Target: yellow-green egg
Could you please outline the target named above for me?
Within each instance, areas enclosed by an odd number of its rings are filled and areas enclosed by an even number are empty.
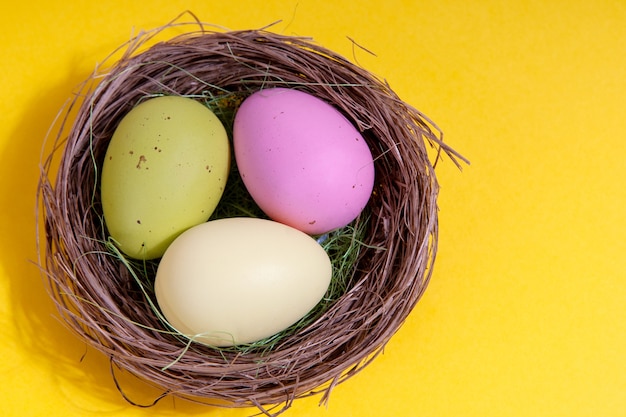
[[[220,200],[227,181],[230,163],[230,147],[227,134],[221,122],[209,108],[190,98],[175,96],[162,96],[143,101],[123,117],[116,129],[108,146],[102,169],[101,198],[104,218],[109,234],[123,253],[130,257],[140,259],[152,259],[161,257],[171,242],[186,229],[208,220]]]

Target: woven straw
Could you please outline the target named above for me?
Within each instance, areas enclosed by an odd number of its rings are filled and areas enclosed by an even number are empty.
[[[125,46],[125,54],[106,71],[98,70],[84,84],[72,103],[76,115],[65,120],[56,140],[55,149],[43,163],[39,193],[45,238],[40,250],[49,290],[65,323],[82,339],[109,357],[112,364],[161,388],[164,394],[224,407],[257,407],[260,413],[276,416],[291,406],[294,399],[319,394],[321,403],[326,402],[333,387],[354,375],[374,359],[405,320],[425,290],[430,277],[437,247],[437,181],[426,148],[433,147],[433,154],[447,153],[456,164],[461,157],[443,143],[440,130],[424,115],[398,98],[388,85],[365,70],[306,38],[278,35],[266,30],[235,31],[209,30],[199,24],[195,29],[140,50],[155,33],[141,34]],[[267,86],[298,88],[334,104],[362,132],[375,157],[376,187],[366,210],[369,216],[365,241],[345,293],[311,324],[285,337],[270,350],[218,350],[186,341],[165,331],[146,299],[153,297],[149,283],[144,294],[126,266],[106,248],[107,235],[100,206],[98,176],[107,145],[119,121],[134,105],[147,96],[173,94],[212,99],[234,93],[244,96]]]

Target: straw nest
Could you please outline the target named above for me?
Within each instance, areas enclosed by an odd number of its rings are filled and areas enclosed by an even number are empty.
[[[306,38],[280,35],[264,30],[235,31],[209,30],[198,22],[196,28],[142,49],[156,33],[149,32],[139,35],[123,47],[124,55],[106,70],[98,70],[83,84],[62,121],[53,151],[43,162],[39,193],[45,237],[40,249],[41,261],[51,294],[65,323],[88,343],[108,356],[112,364],[163,389],[162,397],[171,396],[227,407],[258,407],[261,413],[275,416],[291,406],[293,399],[318,394],[325,403],[333,387],[354,375],[379,354],[419,300],[429,281],[437,247],[437,206],[438,184],[426,148],[431,145],[435,159],[446,152],[456,164],[462,158],[442,142],[442,135],[434,123],[399,98],[386,83],[346,59]],[[98,175],[109,141],[118,122],[139,101],[147,96],[170,94],[189,96],[199,100],[229,103],[228,97],[243,97],[268,85],[302,89],[335,105],[360,130],[370,146],[375,159],[376,187],[363,217],[355,221],[364,225],[362,244],[342,293],[315,318],[266,347],[239,349],[215,349],[189,342],[168,331],[152,309],[153,295],[149,280],[143,286],[130,264],[112,254],[100,207]]]

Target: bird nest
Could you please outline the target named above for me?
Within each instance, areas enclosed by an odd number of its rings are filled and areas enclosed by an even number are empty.
[[[297,398],[318,394],[325,403],[333,387],[356,374],[376,357],[407,317],[424,292],[430,278],[437,247],[437,205],[438,187],[433,162],[444,152],[456,163],[462,158],[443,143],[440,129],[419,111],[402,101],[385,82],[339,55],[306,38],[275,34],[267,30],[230,31],[210,29],[195,21],[193,29],[147,47],[155,32],[142,33],[121,48],[122,57],[105,70],[99,69],[82,85],[61,123],[53,150],[43,162],[39,193],[45,237],[39,253],[50,292],[64,321],[79,337],[109,357],[112,364],[161,388],[163,394],[226,407],[256,407],[267,415],[281,414]],[[325,100],[341,111],[362,133],[374,156],[376,184],[367,207],[350,227],[353,254],[338,293],[309,319],[266,344],[218,349],[185,340],[168,329],[154,310],[154,264],[147,263],[137,266],[112,251],[100,205],[99,176],[107,146],[120,119],[143,98],[161,95],[179,95],[194,98],[212,107],[225,124],[243,98],[267,86],[297,88]],[[343,260],[341,250],[335,250],[330,256]]]

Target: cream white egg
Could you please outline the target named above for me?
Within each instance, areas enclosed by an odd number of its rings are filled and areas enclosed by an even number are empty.
[[[173,328],[196,341],[212,346],[228,346],[252,343],[280,332],[304,317],[322,299],[328,288],[332,274],[331,262],[323,248],[310,236],[296,229],[274,221],[252,218],[230,218],[211,221],[192,227],[179,236],[168,248],[160,262],[155,281],[155,293],[160,310]]]

